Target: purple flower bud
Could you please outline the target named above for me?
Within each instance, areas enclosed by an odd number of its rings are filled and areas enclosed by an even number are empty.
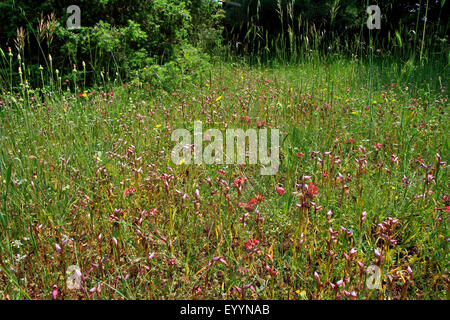
[[[53,285],[52,290],[52,299],[55,300],[56,300],[56,299],[58,295],[58,289],[57,285]]]
[[[381,254],[379,250],[377,249],[374,250],[375,257],[380,258],[381,256]]]
[[[195,192],[195,198],[198,202],[199,200],[199,189],[196,189]]]
[[[147,258],[147,262],[151,262],[149,261],[152,260],[154,258],[155,254],[155,252],[152,252]]]
[[[364,210],[361,215],[360,222],[361,220],[361,224],[362,223],[366,220],[367,214],[366,210],[365,212]]]
[[[436,153],[436,159],[439,161],[437,162],[441,162],[441,157],[439,153]]]
[[[299,244],[302,244],[304,242],[305,238],[304,233],[301,233],[300,238]]]
[[[364,263],[363,263],[359,261],[357,263],[360,269],[364,269],[365,266]]]
[[[316,270],[314,273],[314,277],[316,281],[320,284],[320,278],[318,273],[317,272]]]
[[[97,294],[100,294],[101,292],[101,287],[102,287],[101,283],[98,283],[97,288],[96,287]]]
[[[410,266],[408,266],[407,271],[410,276],[414,275],[413,274],[413,271]]]
[[[225,259],[221,258],[218,260],[225,265],[228,266],[228,264]]]
[[[244,284],[243,289],[249,289],[253,292],[257,292],[256,291],[253,285],[249,284],[246,285],[245,286]]]

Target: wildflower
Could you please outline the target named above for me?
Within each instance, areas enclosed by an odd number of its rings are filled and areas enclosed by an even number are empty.
[[[422,164],[424,164],[424,160],[421,158],[419,157],[415,159],[416,161]]]
[[[413,272],[410,266],[408,266],[407,269],[408,274],[411,276],[413,275]]]
[[[402,181],[404,184],[403,183],[403,188],[406,188],[408,186],[409,182],[407,177],[405,176],[403,176]]]
[[[377,150],[378,151],[382,149],[383,147],[384,146],[380,143],[376,143],[374,146]]]
[[[238,194],[241,194],[243,187],[245,183],[248,179],[247,177],[238,177],[240,178],[236,178],[232,183],[232,186],[237,189]]]
[[[285,189],[281,187],[276,187],[276,188],[275,190],[277,194],[281,195],[285,194]]]
[[[326,215],[328,221],[329,220],[330,220],[333,214],[332,210],[329,210]]]
[[[306,193],[306,197],[313,199],[314,199],[315,195],[316,195],[320,192],[315,184],[311,182],[308,186],[307,189]]]
[[[318,271],[314,271],[314,277],[318,285],[319,286],[321,286],[322,285],[319,274],[316,272]]]
[[[20,240],[15,240],[14,241],[13,240],[11,244],[13,244],[11,245],[18,249],[23,245]]]
[[[149,263],[155,256],[155,252],[152,252],[147,258],[147,262]]]
[[[14,255],[14,260],[18,263],[25,259],[27,256],[27,254],[22,254],[24,255],[19,254],[15,254],[17,255]]]
[[[360,222],[363,223],[366,219],[367,216],[367,212],[365,211],[363,211],[360,218]]]
[[[203,292],[202,288],[200,287],[196,287],[195,289],[194,287],[194,292],[197,294],[202,294]]]
[[[244,209],[248,211],[252,211],[256,209],[255,208],[258,203],[255,199],[251,198],[248,202],[244,204]]]
[[[156,208],[154,208],[149,210],[145,213],[146,218],[148,216],[154,216],[158,213],[158,209]]]
[[[358,261],[357,264],[360,269],[361,273],[365,273],[368,271],[366,271],[364,263],[360,261]]]
[[[357,295],[355,291],[349,292],[345,290],[343,292],[346,297],[351,297],[352,299],[356,299]]]
[[[249,284],[245,285],[241,288],[245,289],[249,289],[253,292],[257,292],[256,291],[253,285]]]
[[[220,101],[222,98],[222,96],[220,96],[216,98],[216,102]]]
[[[224,258],[220,256],[216,256],[218,257],[213,257],[211,264],[214,262],[218,261],[225,265],[226,266],[228,266],[228,264]]]
[[[258,245],[260,241],[256,239],[248,239],[248,240],[244,245],[244,249],[248,251],[252,251],[253,250],[254,252],[254,248]]]
[[[111,241],[117,248],[118,246],[118,242],[116,238],[114,237],[112,237]]]
[[[378,259],[377,264],[380,265],[383,261],[383,256],[381,252],[377,249],[375,249],[374,252],[375,257]]]
[[[250,117],[248,116],[244,116],[246,117],[242,116],[240,119],[241,122],[246,122],[248,125],[250,122]]]
[[[260,194],[257,195],[251,199],[246,203],[244,205],[244,209],[250,212],[250,211],[254,211],[255,207],[263,200],[263,196]]]
[[[52,299],[55,300],[56,300],[56,299],[58,295],[58,288],[56,284],[54,286],[53,284],[52,291]]]
[[[133,187],[125,189],[123,196],[126,198],[130,196],[132,194],[136,193],[136,189]]]
[[[196,189],[194,193],[195,198],[198,202],[199,200],[200,194],[199,193],[199,189]]]

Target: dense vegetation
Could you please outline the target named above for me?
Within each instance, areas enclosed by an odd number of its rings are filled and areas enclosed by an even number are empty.
[[[68,30],[66,25],[68,1],[4,1],[0,4],[0,193],[0,299],[399,299],[448,299],[450,295],[448,244],[450,240],[448,227],[450,207],[448,86],[450,57],[448,49],[448,3],[441,1],[378,1],[382,12],[382,29],[367,30],[367,1],[346,0],[306,1],[237,0],[224,3],[212,0],[78,1],[81,12],[81,28]],[[260,165],[214,165],[171,162],[172,132],[180,127],[192,130],[195,123],[224,132],[228,128],[278,128],[280,132],[280,164],[276,175],[260,176]],[[381,283],[378,289],[367,285],[371,268],[379,267]],[[76,277],[81,283],[77,289],[71,288],[67,277]],[[66,272],[76,265],[76,275]]]

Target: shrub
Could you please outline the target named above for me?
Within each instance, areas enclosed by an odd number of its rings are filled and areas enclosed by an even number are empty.
[[[105,0],[93,2],[82,0],[77,3],[81,10],[81,28],[69,30],[66,27],[66,21],[69,15],[66,11],[67,7],[73,3],[69,1],[36,1],[32,3],[25,0],[7,0],[1,5],[0,20],[12,22],[5,24],[0,46],[6,49],[9,45],[14,49],[14,40],[17,26],[24,26],[24,48],[20,49],[29,69],[38,70],[40,65],[48,65],[48,54],[53,56],[53,66],[59,69],[60,74],[70,77],[74,63],[80,71],[84,61],[86,68],[84,78],[87,83],[97,81],[102,70],[104,74],[114,75],[124,79],[135,73],[131,72],[155,64],[161,65],[182,58],[186,50],[190,51],[189,56],[196,54],[192,47],[199,47],[198,54],[216,52],[221,43],[221,19],[223,15],[220,10],[220,5],[214,0],[157,0],[141,1]],[[47,16],[53,11],[55,15],[55,34],[52,42],[46,42],[38,27],[48,20]],[[42,82],[39,71],[34,71],[28,79],[32,85]],[[164,68],[168,71],[175,66],[182,66],[179,60]],[[18,70],[17,62],[12,70]],[[46,77],[52,76],[47,72]],[[156,67],[147,70],[162,68]]]

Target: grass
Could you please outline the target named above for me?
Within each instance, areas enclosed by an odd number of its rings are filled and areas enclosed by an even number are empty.
[[[22,91],[2,94],[0,105],[0,298],[6,299],[168,299],[448,299],[448,216],[450,201],[447,163],[449,158],[448,70],[427,64],[417,67],[406,62],[367,63],[336,57],[330,59],[313,59],[303,63],[254,65],[232,62],[218,64],[196,85],[188,83],[172,92],[156,91],[147,83],[108,84],[95,88],[81,88],[73,94],[73,83],[62,83],[53,91],[43,91],[22,85]],[[259,125],[281,129],[280,170],[275,176],[260,176],[258,165],[175,165],[170,159],[172,131],[179,128],[191,128],[198,119],[206,128],[255,128]],[[71,291],[66,285],[66,269],[77,264],[82,275],[82,289]],[[379,290],[366,287],[369,265],[379,266],[383,280]],[[257,210],[247,212],[245,204],[257,197]]]

